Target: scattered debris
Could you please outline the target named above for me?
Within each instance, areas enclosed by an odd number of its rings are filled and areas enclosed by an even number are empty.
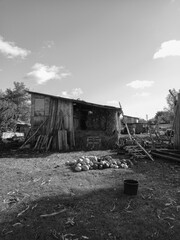
[[[74,219],[74,217],[68,217],[66,223],[64,224],[68,224],[72,226],[75,224]]]
[[[21,216],[21,215],[29,209],[29,204],[26,209],[25,209],[19,213],[18,213],[17,217]]]
[[[5,232],[2,231],[2,235],[4,236],[13,232],[12,229],[11,231]]]
[[[165,217],[164,220],[173,220],[174,222],[175,218],[171,217]]]
[[[172,149],[167,149],[168,148],[164,149],[156,149],[151,151],[151,153],[153,156],[160,157],[163,159],[163,158],[166,159],[176,161],[180,161],[180,151]]]
[[[160,220],[161,218],[162,211],[159,209],[157,209],[157,216]]]
[[[51,234],[57,239],[59,239],[60,235],[61,235],[59,231],[58,233],[54,228],[52,231],[51,229]]]
[[[40,215],[40,217],[48,217],[55,216],[66,211],[66,209],[63,209],[63,210],[56,212],[52,212],[54,213]]]
[[[44,181],[40,184],[42,185],[50,183],[51,179]]]
[[[22,223],[18,222],[12,225],[14,227],[22,227],[24,225]]]
[[[112,212],[115,210],[115,202],[113,205],[113,208],[109,210]]]
[[[125,211],[132,212],[128,210],[130,209],[129,208],[132,206],[130,205],[132,201],[132,198],[128,203],[127,208],[126,206]]]
[[[179,211],[180,207],[180,205],[178,205],[177,207],[176,205],[177,213]]]
[[[36,182],[40,180],[42,178],[40,177],[38,178],[36,178],[32,181],[35,182]]]
[[[88,239],[90,238],[86,236],[82,236],[83,239]]]
[[[20,199],[19,198],[14,196],[15,197],[12,197],[8,199],[4,199],[3,201],[4,203],[9,205],[10,206],[18,202],[19,202]]]
[[[75,236],[75,234],[67,233],[69,234],[62,234],[61,236],[62,240],[68,240],[72,239],[73,236]]]
[[[37,207],[38,204],[37,203],[33,206],[32,206],[31,210],[32,208],[32,210]]]

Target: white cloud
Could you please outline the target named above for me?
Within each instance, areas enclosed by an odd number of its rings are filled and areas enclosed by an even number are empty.
[[[14,42],[8,42],[4,41],[3,37],[1,35],[0,37],[0,52],[8,58],[12,59],[18,57],[22,58],[23,59],[32,52],[28,51],[30,50],[23,49],[19,47],[16,46]]]
[[[71,76],[73,75],[69,72],[62,72],[61,75],[61,77],[65,78],[69,76]]]
[[[62,72],[63,67],[59,67],[54,65],[52,66],[47,66],[43,64],[39,63],[37,63],[32,67],[32,71],[27,74],[26,77],[27,78],[33,79],[37,81],[38,84],[42,84],[50,80],[56,79],[59,80],[66,77],[64,72]],[[70,73],[68,73],[68,76],[70,76]]]
[[[48,41],[44,41],[43,46],[43,48],[52,48],[54,45],[54,41],[52,40]]]
[[[169,41],[163,42],[161,45],[159,50],[154,54],[153,58],[155,59],[160,58],[164,58],[170,56],[180,56],[180,41],[175,40],[171,40]]]
[[[71,95],[66,91],[62,91],[61,93],[61,97],[67,98],[71,98]]]
[[[83,94],[83,92],[81,88],[75,88],[73,89],[72,89],[71,93],[66,92],[68,91],[63,91],[61,92],[61,96],[67,98],[76,98]]]
[[[83,94],[83,92],[81,88],[74,88],[76,89],[72,89],[72,95],[75,97],[77,97]]]
[[[119,107],[119,102],[116,100],[110,100],[106,102],[108,103],[107,104],[111,106]]]
[[[125,85],[136,89],[142,89],[147,87],[151,87],[154,83],[154,81],[150,81],[146,80],[142,81],[140,80],[137,80],[133,81]]]
[[[140,92],[142,93],[137,93],[133,96],[138,97],[147,97],[151,94],[148,92]]]
[[[61,95],[62,93],[62,96],[67,96],[68,95],[67,91],[62,91]]]

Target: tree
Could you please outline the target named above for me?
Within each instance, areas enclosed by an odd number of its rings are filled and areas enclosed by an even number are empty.
[[[170,90],[169,89],[169,93],[166,98],[166,99],[168,106],[167,110],[171,112],[172,113],[174,113],[174,109],[177,99],[178,91],[177,91],[174,89]]]
[[[0,91],[0,122],[1,130],[3,131],[10,130],[14,130],[16,126],[17,120],[26,121],[24,122],[29,122],[30,118],[30,97],[27,91],[29,91],[28,90],[22,82],[14,82],[14,87],[13,89],[7,88],[5,92]]]
[[[156,114],[154,120],[155,118],[155,123],[170,123],[171,119],[171,112],[169,111],[158,111]]]
[[[155,116],[155,117],[149,120],[148,119],[148,124],[153,124],[153,123],[155,124],[159,122],[170,123],[172,120],[173,122],[174,116],[174,111],[177,100],[178,91],[177,91],[174,89],[170,90],[169,89],[169,93],[166,98],[167,104],[168,106],[161,111],[158,111]]]

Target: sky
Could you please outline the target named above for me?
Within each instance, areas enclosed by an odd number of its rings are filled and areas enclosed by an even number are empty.
[[[119,107],[119,101],[126,115],[148,119],[155,117],[156,111],[161,111],[167,106],[166,97],[171,89],[180,90],[180,0],[30,0],[0,0],[0,88],[3,92],[8,88],[13,88],[13,82],[24,82],[25,86],[32,91],[70,98],[79,99],[94,103]]]

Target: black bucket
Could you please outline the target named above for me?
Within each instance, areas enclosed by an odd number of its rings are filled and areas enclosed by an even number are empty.
[[[128,180],[124,180],[124,194],[131,195],[137,195],[138,186],[138,182],[137,180],[127,179]]]

